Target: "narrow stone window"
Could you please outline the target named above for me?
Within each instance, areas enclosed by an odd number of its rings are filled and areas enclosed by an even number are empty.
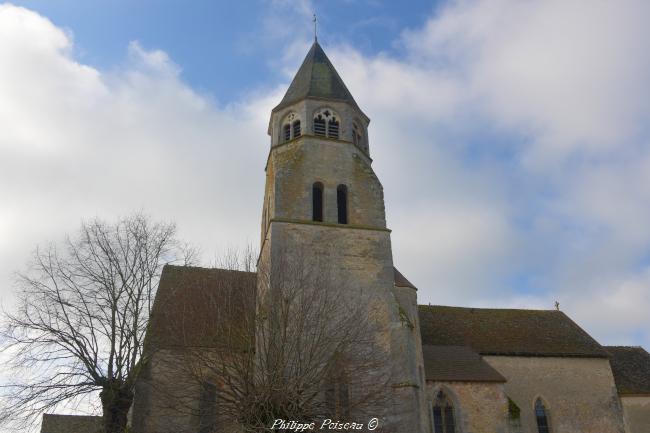
[[[433,408],[433,412],[434,432],[437,433],[444,433],[444,426],[443,422],[442,409],[438,406],[434,406]]]
[[[286,124],[283,128],[283,137],[285,142],[290,140],[291,138],[291,128],[290,124]]]
[[[301,124],[300,120],[295,120],[292,125],[293,131],[293,138],[296,138],[301,136]]]
[[[313,221],[322,222],[323,220],[323,184],[319,182],[313,183],[312,191],[313,207],[312,205],[313,212],[312,217]]]
[[[455,413],[453,405],[443,391],[439,391],[437,395],[432,409],[433,413],[434,433],[456,433]]]
[[[202,382],[200,386],[199,405],[199,433],[213,433],[216,429],[216,412],[217,390],[214,384],[207,382]]]
[[[337,198],[338,220],[338,224],[348,224],[348,199],[347,186],[342,184],[337,187]]]
[[[352,133],[353,139],[353,144],[358,147],[367,152],[367,148],[364,144],[362,131],[360,127],[355,123],[353,123],[353,129]]]
[[[535,403],[535,413],[537,424],[538,429],[538,433],[550,433],[550,429],[548,419],[548,411],[540,398],[538,398]]]
[[[314,134],[317,135],[322,136],[326,136],[326,122],[325,118],[321,115],[319,113],[314,119],[314,124],[313,122],[314,130]]]
[[[342,373],[338,373],[335,377],[331,379],[330,385],[325,389],[325,396],[327,408],[330,416],[340,419],[345,419],[349,417],[350,413],[350,403],[348,382],[346,376]]]

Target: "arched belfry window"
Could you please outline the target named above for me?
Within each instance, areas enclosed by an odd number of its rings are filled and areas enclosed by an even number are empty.
[[[432,409],[433,413],[434,433],[456,433],[456,425],[455,412],[453,404],[446,394],[441,389],[437,394]]]
[[[318,136],[324,136],[330,138],[338,139],[340,131],[340,120],[338,115],[332,110],[327,108],[318,111],[314,114],[313,127],[314,134]]]
[[[341,184],[337,188],[337,199],[338,221],[339,224],[348,224],[348,190],[346,185]]]
[[[535,403],[535,415],[538,429],[538,433],[550,433],[549,416],[548,410],[543,402],[541,398],[538,398]]]
[[[295,113],[289,113],[285,118],[282,123],[282,134],[281,136],[282,142],[286,142],[301,136],[301,122]]]
[[[312,187],[312,221],[323,222],[323,184],[319,182],[315,182]]]

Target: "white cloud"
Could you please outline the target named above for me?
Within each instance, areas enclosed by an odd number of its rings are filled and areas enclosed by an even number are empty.
[[[0,113],[0,196],[2,200],[0,215],[0,271],[2,300],[9,300],[9,274],[21,267],[35,244],[58,239],[65,233],[75,230],[82,217],[102,216],[108,218],[142,208],[156,217],[178,221],[183,237],[202,246],[209,258],[215,248],[257,241],[258,213],[264,181],[263,170],[268,148],[266,129],[270,108],[282,95],[276,91],[254,95],[238,104],[219,106],[207,96],[199,94],[182,82],[179,69],[163,51],[148,51],[135,42],[129,46],[125,67],[109,72],[103,72],[74,60],[71,37],[35,12],[4,4],[0,9]]]
[[[366,59],[348,46],[331,50],[334,61],[363,108],[372,116],[371,145],[379,174],[386,188],[397,263],[419,287],[422,301],[483,305],[551,308],[555,299],[560,299],[563,309],[604,342],[629,341],[650,345],[650,336],[639,331],[650,326],[650,319],[636,313],[650,310],[650,285],[644,270],[650,255],[650,136],[647,126],[650,116],[650,103],[645,93],[650,86],[650,53],[645,46],[650,34],[643,17],[650,15],[650,3],[639,1],[568,2],[558,1],[535,2],[471,0],[449,2],[421,28],[403,32],[404,60],[382,55]],[[587,314],[610,305],[608,315]]]
[[[617,151],[622,142],[634,138],[650,107],[638,85],[647,82],[650,69],[650,60],[646,52],[647,29],[645,18],[650,12],[650,4],[640,0],[590,2],[553,0],[542,2],[519,2],[508,0],[491,1],[456,1],[429,21],[425,29],[406,34],[405,40],[414,61],[430,64],[437,61],[455,70],[454,77],[460,78],[493,121],[505,126],[519,128],[531,137],[530,157],[534,163],[553,162],[581,151],[596,153]]]

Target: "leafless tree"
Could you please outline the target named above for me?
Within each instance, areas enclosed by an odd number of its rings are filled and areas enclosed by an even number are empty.
[[[98,220],[83,222],[77,235],[67,238],[62,247],[52,245],[45,249],[37,249],[28,270],[17,275],[17,308],[5,315],[1,333],[4,343],[1,350],[10,357],[11,383],[0,386],[0,423],[20,428],[33,427],[41,413],[54,410],[64,404],[78,404],[93,399],[99,393],[106,433],[122,433],[125,429],[127,413],[132,401],[135,379],[141,366],[143,342],[161,269],[165,263],[193,261],[196,251],[184,247],[175,239],[175,224],[154,222],[142,214],[135,214],[111,224]]]
[[[207,296],[192,299],[182,308],[186,316],[208,316],[212,319],[201,329],[193,328],[193,339],[198,331],[204,335],[200,342],[184,340],[182,347],[160,350],[158,376],[151,378],[150,383],[157,402],[172,417],[159,419],[169,428],[171,418],[187,416],[198,421],[198,432],[229,431],[259,432],[276,431],[272,425],[279,419],[318,423],[327,418],[340,421],[361,420],[385,404],[390,373],[386,367],[385,350],[376,339],[381,333],[378,314],[371,305],[361,302],[365,297],[339,278],[329,265],[304,258],[312,256],[293,252],[290,260],[280,253],[270,266],[260,266],[255,280],[246,272],[222,274],[219,288],[211,287]],[[184,326],[177,320],[166,320],[156,326],[167,326],[166,335],[179,334],[179,326]],[[242,261],[230,256],[220,262],[229,266],[241,265]],[[244,268],[250,270],[254,254],[247,253]],[[188,430],[197,431],[197,422],[184,424]],[[174,432],[185,431],[182,424],[174,425]],[[174,306],[180,309],[178,299]],[[168,431],[162,425],[159,431]]]

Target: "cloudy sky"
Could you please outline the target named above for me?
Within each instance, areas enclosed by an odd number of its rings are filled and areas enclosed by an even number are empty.
[[[278,103],[312,42],[312,11],[319,13],[319,39],[361,107],[371,117],[370,144],[375,168],[384,186],[396,264],[419,288],[420,303],[550,309],[558,299],[562,309],[603,344],[650,345],[650,51],[649,2],[643,0],[555,1],[488,0],[410,1],[408,7],[388,0],[345,0],[153,1],[106,0],[89,2],[33,0],[0,5],[0,300],[11,305],[11,273],[23,267],[35,245],[59,240],[77,228],[81,219],[97,216],[109,219],[141,209],[158,219],[177,221],[181,237],[200,246],[207,265],[224,249],[257,242],[268,140],[266,130],[270,109]]]

